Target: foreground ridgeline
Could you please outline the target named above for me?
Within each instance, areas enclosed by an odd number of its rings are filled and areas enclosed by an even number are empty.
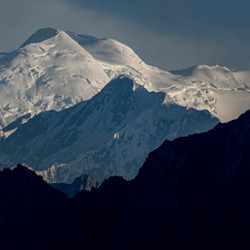
[[[59,191],[54,189],[33,172],[19,165],[13,170],[5,169],[0,174],[0,235],[1,249],[171,249],[175,250],[190,249],[194,250],[207,249],[250,249],[250,243],[249,237],[250,187],[249,177],[250,173],[250,113],[249,111],[237,119],[226,124],[219,124],[211,131],[204,133],[181,138],[172,141],[166,141],[157,149],[150,154],[134,180],[126,181],[120,177],[113,177],[103,182],[99,188],[81,192],[71,199]]]

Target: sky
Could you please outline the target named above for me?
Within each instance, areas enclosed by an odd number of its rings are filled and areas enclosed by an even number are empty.
[[[250,0],[211,0],[207,1],[193,0],[73,0],[0,0],[0,52],[7,52],[17,48],[38,29],[44,27],[52,27],[67,31],[73,31],[79,33],[115,39],[129,46],[147,63],[165,70],[181,69],[201,64],[213,65],[218,64],[237,70],[250,70]]]

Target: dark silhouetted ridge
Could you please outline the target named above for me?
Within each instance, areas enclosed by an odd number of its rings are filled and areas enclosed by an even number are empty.
[[[226,124],[219,124],[211,131],[177,139],[173,141],[166,141],[157,149],[150,154],[134,180],[128,182],[121,177],[112,177],[104,181],[100,187],[91,191],[83,191],[77,194],[73,199],[69,199],[64,195],[47,184],[33,172],[19,165],[13,170],[6,169],[0,173],[0,237],[2,249],[45,249],[49,247],[59,249],[164,249],[177,250],[190,249],[195,250],[234,249],[250,249],[249,235],[250,231],[250,180],[250,111],[235,120]]]

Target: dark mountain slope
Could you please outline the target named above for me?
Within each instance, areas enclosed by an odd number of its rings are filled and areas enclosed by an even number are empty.
[[[40,176],[38,176],[33,172],[19,165],[14,170],[4,169],[0,174],[0,249],[49,249],[60,249],[73,247],[79,244],[74,230],[68,222],[66,214],[67,215],[71,207],[66,196],[60,192],[54,189],[44,182]]]
[[[120,234],[120,238],[117,242],[116,247],[122,243],[123,247],[129,249],[133,248],[160,249],[250,249],[250,232],[250,144],[250,113],[249,111],[238,119],[227,124],[219,124],[216,128],[209,132],[177,139],[172,142],[167,141],[158,149],[151,153],[137,176],[130,184],[129,198],[126,204],[126,212],[123,219],[123,228]]]
[[[158,149],[151,153],[135,179],[131,181],[126,181],[120,177],[113,177],[103,182],[101,187],[90,192],[84,191],[78,194],[71,200],[45,183],[31,171],[20,167],[12,171],[6,170],[0,173],[0,239],[2,243],[3,249],[30,249],[34,248],[79,249],[168,249],[175,250],[190,249],[194,250],[235,249],[250,249],[250,243],[250,166],[250,112],[247,112],[238,119],[227,124],[220,124],[207,133],[199,134],[164,142]]]

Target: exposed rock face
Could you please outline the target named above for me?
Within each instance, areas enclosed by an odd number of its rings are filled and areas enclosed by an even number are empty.
[[[80,192],[84,190],[89,191],[91,191],[92,188],[98,188],[100,184],[99,182],[90,176],[84,174],[77,178],[76,178],[72,184],[60,183],[55,183],[51,184],[51,186],[58,190],[59,190],[66,194],[69,198],[73,198],[77,192]]]

